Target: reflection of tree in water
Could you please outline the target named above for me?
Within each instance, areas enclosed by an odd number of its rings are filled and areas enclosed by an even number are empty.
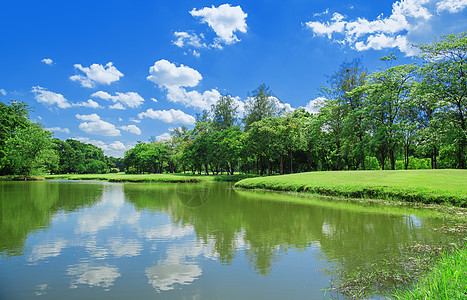
[[[205,243],[213,243],[213,249],[218,255],[222,263],[230,264],[238,251],[245,244],[245,254],[256,271],[265,275],[271,272],[272,266],[287,249],[304,249],[312,245],[319,245],[326,261],[338,263],[345,271],[351,271],[360,266],[397,254],[400,250],[400,246],[415,240],[425,243],[436,243],[447,238],[444,234],[432,231],[433,227],[438,226],[440,221],[435,219],[425,219],[416,226],[412,226],[406,217],[383,213],[374,213],[358,212],[343,208],[339,202],[332,207],[320,205],[302,205],[284,202],[288,196],[282,194],[268,193],[241,192],[226,188],[226,184],[198,184],[172,185],[132,184],[124,185],[125,197],[139,209],[146,209],[166,212],[170,214],[174,223],[193,226],[198,239]],[[179,199],[183,194],[192,195],[199,192],[204,195],[207,186],[211,191],[201,207],[192,208],[184,204],[190,200]]]
[[[210,188],[207,186],[202,186],[196,189],[188,189],[182,186],[181,188],[176,188],[176,194],[179,201],[187,207],[191,208],[195,208],[203,206],[208,201],[210,192]]]
[[[0,185],[0,254],[9,256],[22,254],[24,244],[29,234],[34,231],[49,226],[52,218],[58,211],[72,211],[87,205],[91,205],[97,202],[102,195],[103,189],[102,184],[87,184],[65,183],[43,182],[22,182],[2,181]]]

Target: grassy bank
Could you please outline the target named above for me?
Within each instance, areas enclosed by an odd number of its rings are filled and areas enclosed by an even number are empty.
[[[418,283],[414,285],[413,289],[401,291],[398,291],[392,295],[393,298],[398,299],[444,299],[448,300],[453,299],[467,299],[467,248],[458,249],[452,253],[446,253],[441,257],[439,261],[435,263],[427,274],[420,279]]]
[[[398,170],[394,171],[350,171],[316,172],[303,173],[286,175],[244,179],[236,183],[235,187],[250,189],[264,189],[294,192],[305,192],[329,196],[379,199],[438,204],[444,204],[467,207],[467,170]]]
[[[164,182],[169,183],[192,182],[222,181],[230,181],[234,182],[248,177],[245,175],[238,174],[230,175],[203,175],[181,174],[136,174],[114,173],[110,173],[108,174],[69,174],[51,175],[43,176],[47,179],[77,180],[96,180],[114,182]]]

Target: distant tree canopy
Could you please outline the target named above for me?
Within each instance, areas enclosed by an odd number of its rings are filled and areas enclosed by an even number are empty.
[[[0,102],[0,175],[18,175],[27,177],[43,173],[107,173],[113,168],[114,170],[122,168],[121,159],[106,157],[101,149],[91,144],[87,144],[71,139],[64,141],[52,137],[52,133],[44,129],[41,124],[35,123],[29,121],[29,112],[30,108],[26,104],[21,102],[11,101],[8,106]]]

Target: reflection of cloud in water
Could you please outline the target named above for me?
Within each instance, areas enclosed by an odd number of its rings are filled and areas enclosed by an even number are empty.
[[[97,242],[95,238],[93,238],[85,243],[85,247],[90,256],[99,259],[105,259],[109,255],[109,251],[107,248],[100,246],[97,245]]]
[[[124,240],[118,238],[116,239],[111,240],[109,244],[111,253],[117,257],[131,257],[139,255],[142,249],[142,245],[138,240],[134,239],[124,241]]]
[[[193,259],[201,256],[208,259],[215,259],[218,257],[217,253],[213,250],[215,246],[210,243],[208,244],[199,243],[201,242],[192,241],[182,244],[176,244],[172,246],[167,249],[167,258],[161,262],[166,265],[173,264],[182,264],[188,259]]]
[[[148,278],[149,282],[158,292],[171,290],[175,288],[174,285],[177,284],[185,285],[190,284],[195,280],[202,274],[202,270],[196,265],[172,264],[174,265],[166,265],[154,266],[146,269],[146,274]]]
[[[59,239],[61,240],[47,242],[40,244],[37,245],[32,249],[30,257],[28,259],[29,262],[36,262],[39,260],[45,259],[47,258],[59,256],[61,253],[62,249],[66,247],[67,243],[64,239]]]
[[[97,234],[98,231],[110,227],[114,222],[120,218],[120,210],[124,203],[125,202],[122,187],[113,186],[112,188],[106,188],[102,195],[102,201],[91,208],[84,210],[78,219],[78,226],[77,233],[84,234]]]
[[[181,227],[173,224],[167,224],[156,228],[151,228],[147,230],[143,230],[143,234],[147,239],[152,240],[156,239],[165,240],[170,239],[181,238],[191,234],[195,232],[193,226],[185,226]]]
[[[107,288],[113,285],[114,281],[121,276],[116,267],[108,266],[92,266],[87,263],[73,265],[68,267],[67,274],[75,277],[71,283],[71,288],[76,288],[80,284],[92,286],[97,286]]]
[[[47,293],[48,284],[38,284],[40,285],[36,285],[35,290],[36,290],[35,295],[38,296],[46,295]]]

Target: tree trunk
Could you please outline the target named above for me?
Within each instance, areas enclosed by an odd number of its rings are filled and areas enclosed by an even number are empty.
[[[340,147],[341,149],[340,141],[338,141],[336,145],[337,147],[337,169],[338,171],[342,169],[341,162],[341,154]]]
[[[395,170],[395,162],[394,149],[390,149],[389,154],[390,162],[391,166],[391,170]]]
[[[406,170],[408,169],[409,161],[409,145],[406,145],[405,148],[404,159],[405,157],[404,161],[405,169]]]
[[[284,173],[283,161],[284,159],[283,155],[281,153],[280,158],[280,174],[283,175]]]

